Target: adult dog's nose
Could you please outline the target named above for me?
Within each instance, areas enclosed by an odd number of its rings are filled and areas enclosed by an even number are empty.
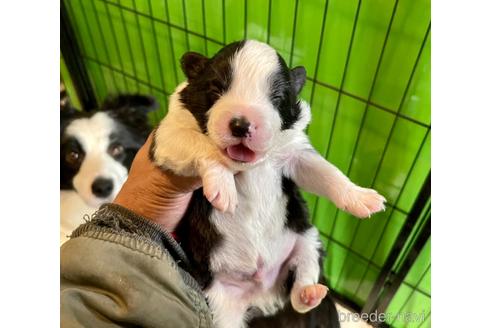
[[[239,117],[236,117],[232,118],[229,124],[229,127],[233,136],[236,137],[240,137],[240,138],[244,137],[248,134],[250,125],[251,125],[249,121],[243,116]]]
[[[113,181],[109,179],[98,177],[99,178],[95,179],[91,187],[93,194],[97,196],[97,197],[104,198],[110,195],[113,189]]]

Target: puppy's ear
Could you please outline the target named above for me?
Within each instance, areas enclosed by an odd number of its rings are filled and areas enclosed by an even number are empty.
[[[291,78],[296,94],[297,96],[300,92],[305,83],[306,79],[306,71],[304,67],[303,66],[299,66],[294,68],[290,71],[290,74]]]
[[[208,58],[200,54],[193,52],[187,52],[182,56],[181,61],[181,66],[184,73],[189,80],[193,80],[201,73],[204,68]]]

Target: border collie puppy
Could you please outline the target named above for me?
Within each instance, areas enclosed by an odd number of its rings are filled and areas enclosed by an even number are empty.
[[[92,213],[102,204],[112,201],[126,180],[129,168],[138,150],[143,144],[151,130],[150,126],[147,121],[147,113],[157,108],[157,104],[153,98],[139,95],[121,95],[114,98],[108,98],[99,111],[85,112],[76,111],[71,107],[61,105],[61,137],[60,162],[61,178],[60,182],[61,198],[61,244],[65,241],[73,229],[83,222],[83,215]]]
[[[266,44],[251,40],[229,44],[210,59],[196,53],[185,53],[180,62],[188,81],[179,85],[171,96],[168,113],[155,132],[149,157],[161,168],[181,175],[202,177],[203,188],[195,191],[186,214],[175,231],[185,251],[192,259],[192,274],[202,285],[208,298],[216,327],[244,327],[248,309],[255,307],[267,314],[273,314],[286,303],[289,293],[292,306],[297,312],[306,312],[318,305],[327,293],[327,288],[318,282],[320,273],[319,258],[320,243],[317,229],[310,224],[307,208],[297,186],[330,199],[340,208],[362,218],[384,209],[385,199],[375,191],[357,186],[314,150],[303,130],[310,121],[310,109],[307,103],[297,98],[307,76],[304,67],[289,69],[280,55]]]

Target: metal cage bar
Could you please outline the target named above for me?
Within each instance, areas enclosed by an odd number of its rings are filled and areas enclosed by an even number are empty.
[[[397,112],[398,114],[401,110],[404,102],[414,74],[417,66],[419,62],[421,53],[422,53],[428,34],[430,30],[430,23],[414,64],[413,68],[407,83],[398,108]],[[394,131],[398,119],[396,116],[392,123],[389,134],[386,140],[383,151],[377,166],[376,171],[371,183],[370,187],[373,188],[378,176]],[[358,222],[349,247],[352,247],[360,227],[360,221]],[[401,187],[398,197],[400,196],[405,187],[405,185],[408,180],[409,179],[405,179],[405,183]],[[420,148],[422,147],[426,139],[427,134],[423,137]],[[386,231],[387,225],[384,226],[381,236]],[[346,261],[344,261],[344,264],[341,270],[342,272],[345,268]],[[413,168],[411,167],[407,175],[408,176]],[[354,148],[354,153],[352,158],[354,158],[356,150]],[[375,249],[375,250],[379,247],[379,242]],[[335,220],[336,223],[336,217]]]
[[[386,281],[390,275],[393,266],[404,246],[413,228],[420,216],[426,204],[430,197],[431,191],[431,174],[429,173],[416,201],[405,223],[398,236],[390,253],[387,258],[379,276],[370,293],[366,303],[361,312],[370,314],[379,304],[379,298],[380,296]],[[430,221],[429,219],[427,228],[419,238],[425,238],[426,241],[430,234]],[[392,284],[393,288],[397,288],[403,277],[399,282],[397,281]],[[408,265],[414,262],[408,262]]]
[[[86,69],[81,60],[81,51],[77,43],[75,33],[71,24],[67,9],[63,0],[60,9],[60,22],[61,26],[60,31],[60,38],[61,50],[68,70],[72,78],[72,81],[79,99],[84,110],[88,110],[97,107],[97,101]]]

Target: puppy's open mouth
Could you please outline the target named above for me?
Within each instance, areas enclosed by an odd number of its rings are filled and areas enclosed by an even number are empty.
[[[241,143],[240,144],[229,146],[225,149],[229,157],[234,160],[237,161],[246,163],[250,163],[255,161],[256,159],[256,153]]]

